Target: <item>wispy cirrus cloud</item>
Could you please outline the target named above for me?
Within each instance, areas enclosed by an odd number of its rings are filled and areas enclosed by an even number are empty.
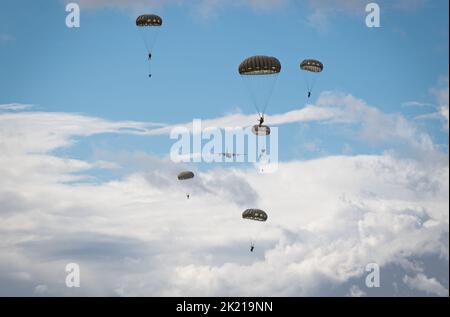
[[[18,153],[25,151],[32,151],[36,153],[46,153],[50,151],[61,147],[70,146],[74,141],[73,137],[80,136],[87,136],[105,133],[144,135],[148,134],[151,129],[162,126],[161,124],[144,122],[128,121],[123,121],[115,122],[78,114],[23,111],[29,109],[29,105],[13,104],[0,105],[0,127],[4,132],[4,137],[3,141],[0,145],[1,150],[5,153],[13,152]],[[21,135],[26,135],[27,137],[18,142],[15,138]],[[1,110],[10,110],[2,113]]]
[[[409,101],[402,103],[403,108],[404,107],[419,107],[417,108],[424,107],[430,107],[434,108],[437,106],[435,105],[430,103],[426,103],[417,101]]]
[[[449,128],[449,80],[448,76],[441,78],[436,88],[431,89],[431,92],[435,97],[438,104],[438,113],[444,121],[444,127],[448,132]]]
[[[438,84],[434,87],[429,90],[436,102],[436,104],[425,103],[416,101],[412,101],[404,103],[403,106],[414,107],[421,107],[434,108],[433,112],[420,115],[415,118],[418,120],[439,120],[443,122],[443,129],[447,131],[449,130],[449,80],[448,75],[439,79]]]
[[[14,103],[10,104],[4,104],[0,105],[0,111],[21,111],[28,110],[34,107],[32,106],[34,105],[27,104]]]

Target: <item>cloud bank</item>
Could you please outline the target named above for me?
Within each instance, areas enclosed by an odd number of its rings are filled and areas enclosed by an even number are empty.
[[[329,156],[305,161],[281,162],[277,174],[260,175],[252,168],[215,168],[197,172],[197,180],[190,185],[180,184],[175,176],[182,167],[162,158],[140,153],[125,153],[111,157],[108,163],[58,157],[53,150],[73,145],[77,139],[104,133],[135,133],[142,136],[165,134],[166,130],[151,124],[135,122],[115,122],[75,114],[36,112],[0,112],[0,295],[44,296],[60,295],[161,296],[334,296],[417,295],[448,296],[449,178],[448,155],[438,151],[430,138],[401,116],[382,113],[362,100],[340,92],[328,92],[320,96],[315,105],[269,118],[278,124],[313,121],[334,125],[352,125],[357,138],[384,144],[387,151],[372,155]],[[92,168],[119,168],[132,165],[134,169],[122,177],[106,181],[90,182]],[[77,262],[81,269],[81,289],[65,288],[65,264]],[[374,262],[381,266],[381,289],[365,288],[365,265]],[[270,220],[262,226],[241,220],[241,211],[251,207],[265,209]],[[400,142],[416,154],[400,156],[389,150],[398,148]],[[211,124],[226,123],[231,117],[215,119]],[[256,242],[255,254],[248,251],[251,240]],[[193,193],[190,201],[185,198],[186,189]],[[417,155],[428,152],[427,160]],[[235,118],[244,121],[248,119],[243,115]]]

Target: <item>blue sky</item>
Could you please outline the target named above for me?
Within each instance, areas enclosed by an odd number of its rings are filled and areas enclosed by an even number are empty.
[[[366,28],[365,0],[235,0],[129,0],[80,0],[81,28],[66,28],[65,1],[2,0],[0,6],[0,239],[0,295],[219,296],[416,296],[448,296],[448,191],[448,104],[449,34],[448,1],[414,0],[378,1],[381,8],[381,28]],[[240,61],[256,54],[274,55],[282,62],[282,70],[267,110],[267,125],[279,128],[279,168],[275,174],[260,175],[248,164],[189,164],[197,176],[191,185],[178,184],[176,176],[182,167],[167,159],[173,142],[167,134],[172,127],[188,125],[197,117],[207,126],[251,126],[258,120],[248,92],[237,72]],[[160,14],[165,20],[153,52],[153,77],[149,80],[145,46],[135,25],[136,15],[149,12]],[[248,255],[248,226],[240,221],[243,209],[260,208],[268,212],[270,220],[257,242],[255,254]],[[299,64],[305,58],[317,58],[326,65],[309,100]],[[80,263],[84,275],[81,290],[65,288],[62,279],[66,262]],[[385,273],[381,289],[367,289],[364,285],[366,263],[377,262]],[[186,190],[193,194],[186,202]]]
[[[304,58],[313,57],[323,61],[326,68],[316,87],[315,98],[321,91],[334,90],[348,92],[387,113],[400,113],[413,118],[420,110],[402,107],[403,103],[409,101],[436,103],[428,90],[437,85],[438,78],[448,74],[448,5],[445,1],[429,2],[414,9],[402,10],[381,4],[381,29],[369,29],[364,25],[365,11],[329,15],[329,25],[324,28],[310,24],[307,19],[315,9],[303,2],[269,9],[252,9],[239,6],[224,7],[206,15],[193,5],[159,7],[154,10],[164,16],[164,25],[154,51],[154,79],[146,79],[145,49],[134,24],[136,8],[81,8],[81,29],[68,29],[64,23],[66,15],[63,1],[50,1],[43,3],[32,1],[7,1],[2,3],[1,18],[1,31],[12,39],[2,45],[0,60],[1,103],[21,102],[34,105],[38,110],[82,113],[114,120],[120,119],[170,123],[188,122],[193,118],[214,118],[238,110],[252,114],[251,100],[237,73],[237,66],[244,57],[259,54],[275,55],[282,61],[283,69],[268,108],[268,113],[281,113],[304,106],[307,101],[304,80],[298,68],[299,61]],[[320,134],[330,141],[325,151],[333,153],[341,152],[342,144],[333,149],[335,135],[323,131],[323,126],[305,127],[299,141],[309,140]],[[169,151],[163,140],[140,139],[132,141],[140,149],[151,148],[151,152],[162,154]],[[436,121],[430,121],[423,125],[437,143],[447,143],[448,137],[439,129],[435,129]],[[291,146],[285,142],[281,155],[282,160],[296,158]],[[283,127],[282,135],[295,135],[298,128],[297,124]],[[374,151],[363,144],[354,144],[361,152]],[[25,19],[32,19],[32,25],[21,23]],[[118,146],[114,137],[114,147]]]

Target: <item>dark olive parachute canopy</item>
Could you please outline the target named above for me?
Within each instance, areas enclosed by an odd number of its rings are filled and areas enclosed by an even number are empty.
[[[239,68],[239,73],[242,75],[268,75],[277,74],[281,72],[281,64],[279,60],[275,57],[263,56],[256,56],[245,59],[240,65]]]
[[[302,70],[317,73],[319,73],[323,71],[324,67],[322,63],[320,61],[312,59],[306,59],[301,62],[300,67]]]
[[[265,125],[255,125],[252,127],[252,131],[255,135],[260,136],[266,136],[270,135],[271,131],[270,127]]]
[[[162,18],[156,15],[152,14],[146,14],[139,16],[136,20],[136,24],[138,27],[155,26],[162,26]]]
[[[268,218],[267,214],[263,211],[259,209],[248,209],[244,211],[242,215],[243,219],[265,222]]]
[[[181,172],[178,176],[178,180],[186,180],[194,178],[194,173],[190,171],[183,171],[185,172]]]

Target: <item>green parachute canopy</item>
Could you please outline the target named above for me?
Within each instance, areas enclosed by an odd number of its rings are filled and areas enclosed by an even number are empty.
[[[250,220],[263,222],[267,221],[268,217],[266,213],[262,210],[258,209],[248,209],[243,212],[242,217],[244,219]]]
[[[157,27],[162,26],[163,20],[162,22],[162,18],[157,15],[153,14],[145,14],[137,17],[136,22],[136,26],[141,27]]]
[[[178,176],[178,180],[186,180],[191,179],[195,177],[194,173],[190,171],[183,171],[185,172],[181,172]]]
[[[268,56],[254,56],[249,58],[248,58],[241,63],[239,67],[239,74],[248,76],[251,75],[270,75],[279,74],[281,71],[281,63],[277,58]]]
[[[323,72],[324,68],[324,67],[323,63],[315,59],[304,59],[300,64],[300,68],[303,72],[308,92],[308,98],[310,98],[312,93],[312,91],[316,83],[319,74]]]
[[[255,125],[252,127],[252,131],[255,135],[260,136],[266,136],[270,135],[271,131],[270,127],[265,125]]]
[[[249,57],[240,63],[238,70],[251,96],[255,108],[259,116],[263,117],[274,89],[279,74],[280,74],[282,67],[280,62],[277,58],[269,56],[258,55],[258,56]]]
[[[312,59],[306,59],[301,62],[300,67],[302,70],[311,72],[315,73],[319,73],[323,71],[324,67],[322,63],[320,61]]]

